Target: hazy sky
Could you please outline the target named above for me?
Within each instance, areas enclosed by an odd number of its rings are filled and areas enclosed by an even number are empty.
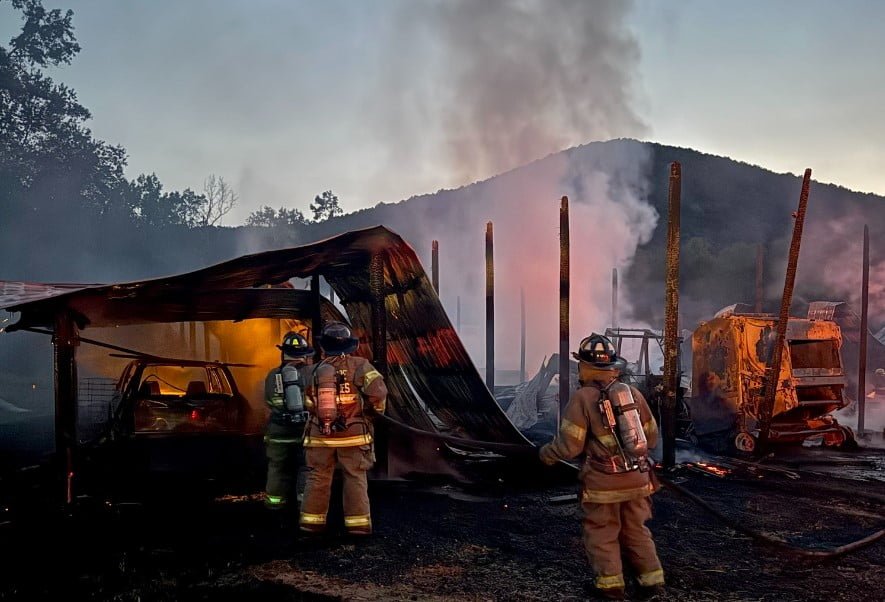
[[[110,0],[43,0],[47,8],[72,8],[81,54],[54,77],[74,88],[93,115],[90,125],[97,137],[125,147],[129,155],[128,177],[155,171],[168,189],[200,188],[208,173],[224,176],[239,192],[240,204],[224,223],[239,224],[259,205],[307,207],[314,195],[329,188],[338,194],[346,211],[469,183],[564,148],[600,139],[634,137],[728,156],[784,173],[813,168],[815,179],[885,195],[885,68],[884,3],[873,1],[766,1],[594,2],[578,0],[497,2],[224,0],[125,2]],[[0,6],[0,32],[6,40],[17,25],[6,2]]]

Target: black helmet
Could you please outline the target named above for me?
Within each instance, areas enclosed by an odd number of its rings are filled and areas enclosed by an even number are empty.
[[[321,347],[327,354],[334,355],[343,355],[352,353],[358,346],[359,340],[353,336],[352,332],[349,326],[341,322],[330,322],[323,327],[320,342]]]
[[[305,337],[298,333],[291,331],[285,334],[280,345],[276,346],[287,356],[298,358],[310,356],[314,354],[314,350]]]
[[[586,362],[595,368],[606,370],[613,370],[623,371],[627,363],[617,354],[613,344],[606,336],[593,333],[581,341],[578,352],[572,354],[575,359]]]

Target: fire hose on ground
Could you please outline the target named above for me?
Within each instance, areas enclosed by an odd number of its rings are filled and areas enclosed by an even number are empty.
[[[716,509],[704,500],[695,494],[665,478],[658,475],[658,478],[664,486],[672,490],[681,496],[695,503],[734,530],[751,538],[756,541],[783,551],[802,556],[818,558],[831,558],[843,555],[869,545],[882,538],[885,533],[884,528],[862,539],[837,547],[825,549],[810,549],[794,546],[776,538],[751,529],[742,525]]]
[[[746,527],[721,512],[700,497],[666,478],[655,474],[663,485],[685,499],[693,502],[708,512],[729,527],[755,541],[782,551],[805,557],[824,559],[837,557],[858,550],[875,542],[885,536],[885,528],[866,537],[838,547],[821,549],[811,549],[798,547],[766,534]],[[377,413],[376,418],[396,428],[410,433],[435,439],[458,446],[515,455],[537,456],[537,448],[532,445],[479,441],[419,429],[405,424],[387,415]]]

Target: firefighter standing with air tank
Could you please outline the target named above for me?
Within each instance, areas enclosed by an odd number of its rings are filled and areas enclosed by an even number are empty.
[[[288,332],[283,337],[282,344],[277,346],[281,351],[281,364],[269,372],[265,381],[265,399],[270,409],[270,416],[265,435],[265,446],[268,464],[265,500],[265,505],[272,510],[286,508],[297,495],[296,491],[299,471],[304,464],[302,442],[307,415],[303,395],[306,369],[314,350],[303,336],[294,332]]]
[[[343,504],[345,528],[350,535],[371,535],[372,525],[367,486],[367,472],[375,462],[372,413],[384,413],[387,391],[383,378],[367,359],[351,355],[359,344],[347,324],[331,322],[323,328],[320,343],[324,356],[323,360],[311,368],[307,386],[307,405],[310,415],[304,441],[306,463],[308,470],[302,507],[299,521],[301,530],[310,533],[320,533],[326,530],[332,480],[336,464],[340,464],[343,474]]]
[[[636,571],[639,586],[649,593],[657,594],[663,591],[664,575],[650,532],[644,524],[651,516],[651,495],[657,488],[647,450],[657,443],[657,425],[645,399],[638,389],[620,382],[618,378],[625,367],[625,361],[617,355],[611,342],[605,337],[594,333],[581,342],[578,353],[572,355],[579,360],[580,389],[573,393],[563,413],[559,432],[554,440],[540,449],[540,460],[549,465],[586,453],[580,476],[582,483],[581,504],[583,511],[583,541],[588,558],[596,575],[595,582],[598,592],[606,598],[624,599],[625,587],[621,556],[622,550]]]

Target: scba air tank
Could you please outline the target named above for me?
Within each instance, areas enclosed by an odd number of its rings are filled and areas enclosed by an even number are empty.
[[[648,443],[643,429],[638,405],[634,398],[630,387],[626,384],[619,382],[615,382],[607,390],[607,394],[611,402],[613,411],[616,416],[618,433],[621,444],[625,452],[637,459],[647,456],[648,452]]]
[[[316,409],[317,417],[321,425],[323,434],[327,435],[332,432],[332,425],[336,420],[338,416],[337,399],[337,390],[336,371],[334,367],[328,364],[322,364],[316,369],[315,377],[317,400]]]
[[[285,407],[287,411],[297,414],[304,412],[304,403],[302,389],[303,383],[302,383],[300,370],[295,366],[289,364],[282,366],[281,373]]]

